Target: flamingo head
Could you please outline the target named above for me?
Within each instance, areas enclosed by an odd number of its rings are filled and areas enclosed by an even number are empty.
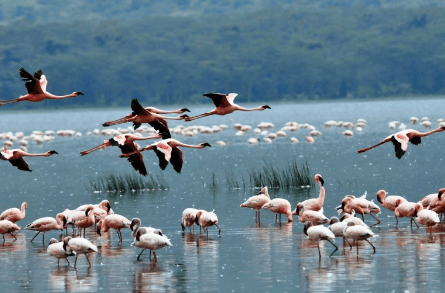
[[[212,146],[208,143],[202,143],[199,145],[203,148],[206,147],[210,147]]]
[[[71,236],[67,236],[69,237],[65,237],[63,241],[63,248],[66,252],[66,248],[69,242],[72,238]]]
[[[313,223],[310,221],[309,221],[305,223],[304,226],[304,234],[308,236],[307,231],[309,228],[313,226]]]
[[[384,190],[380,190],[375,194],[377,195],[377,199],[380,204],[383,204],[383,201],[386,196],[387,192]]]
[[[339,219],[336,217],[331,217],[330,221],[330,225],[334,224],[339,222]]]
[[[396,207],[397,207],[403,202],[402,199],[398,198],[395,203]]]
[[[131,231],[133,231],[140,227],[141,223],[141,220],[138,218],[133,218],[131,223],[130,226]]]
[[[445,188],[443,188],[439,190],[438,195],[438,199],[441,200],[441,198],[444,192],[445,192]]]
[[[183,113],[185,112],[189,112],[191,111],[187,108],[183,108],[179,110]]]
[[[135,237],[137,242],[138,241],[140,240],[140,236],[147,233],[147,230],[144,228],[139,228],[137,231]]]
[[[57,239],[53,238],[51,238],[49,242],[49,245],[56,243],[58,243]]]
[[[75,92],[73,94],[77,96],[82,95],[84,95],[84,93],[80,91]]]
[[[180,116],[178,116],[184,119],[185,120],[187,118],[189,118],[189,116],[185,114]]]
[[[270,109],[272,108],[268,105],[263,105],[260,107],[264,110],[265,109]]]
[[[324,180],[320,174],[316,174],[315,176],[315,180],[316,182],[320,182],[321,186],[324,186]]]
[[[27,209],[27,203],[25,202],[23,202],[21,207],[23,208],[21,209]]]
[[[53,154],[57,154],[59,153],[54,150],[51,150],[46,153],[50,156]]]

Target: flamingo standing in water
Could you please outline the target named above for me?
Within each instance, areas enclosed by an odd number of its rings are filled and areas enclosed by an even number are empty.
[[[270,197],[268,193],[268,189],[266,185],[261,191],[257,193],[258,194],[247,199],[244,203],[239,206],[242,207],[246,207],[251,208],[255,210],[255,222],[261,223],[260,222],[260,213],[261,207],[265,204],[270,201]]]
[[[168,125],[166,120],[181,120],[189,116],[183,115],[175,118],[162,116],[149,110],[156,111],[159,113],[169,113],[168,111],[162,111],[155,108],[145,108],[140,104],[136,98],[131,101],[131,108],[133,112],[122,118],[116,120],[110,121],[103,123],[104,127],[130,122],[132,122],[135,130],[143,123],[147,123],[149,124],[161,133],[161,132],[165,132],[171,137]],[[171,111],[170,113],[178,113],[189,112],[188,108],[184,108],[176,111]]]
[[[331,257],[338,249],[338,247],[331,241],[335,240],[335,236],[332,231],[325,227],[320,225],[315,225],[310,221],[309,221],[305,223],[304,228],[304,234],[306,234],[309,238],[310,239],[316,241],[317,243],[318,250],[319,254],[319,258],[321,258],[321,254],[319,246],[319,242],[322,240],[325,240],[331,243],[335,248],[335,250],[328,256]]]
[[[16,99],[6,100],[0,100],[0,106],[11,104],[23,101],[38,102],[42,101],[46,99],[57,99],[74,98],[80,95],[84,95],[84,93],[79,91],[73,93],[68,95],[62,96],[57,96],[50,93],[46,91],[47,84],[47,80],[41,69],[38,70],[32,75],[25,70],[24,68],[20,68],[19,70],[22,80],[26,82],[25,85],[29,94],[22,96]]]
[[[61,258],[65,259],[68,263],[69,265],[68,257],[77,255],[74,251],[66,252],[63,247],[64,242],[58,242],[55,238],[51,238],[48,246],[47,249],[48,254],[56,258],[57,258],[57,263],[59,267],[59,261]]]
[[[325,197],[324,180],[320,174],[315,174],[314,178],[317,184],[319,185],[320,189],[319,197],[317,198],[308,199],[300,203],[298,203],[296,209],[291,213],[294,215],[299,215],[303,211],[309,210],[316,211],[321,211],[322,214],[323,212],[323,206]]]
[[[9,220],[9,221],[14,223],[21,220],[25,218],[25,212],[27,207],[27,203],[25,202],[23,202],[20,210],[17,208],[11,208],[4,211],[0,216],[0,220]]]
[[[263,105],[259,107],[250,109],[244,108],[234,103],[234,99],[237,97],[238,93],[231,93],[227,95],[219,93],[208,93],[202,95],[211,98],[216,107],[214,110],[207,112],[191,117],[186,117],[184,121],[190,121],[212,115],[224,115],[232,113],[235,111],[262,111],[266,109],[272,109],[267,105]]]
[[[443,188],[439,190],[437,195],[436,195],[431,199],[427,208],[435,212],[440,215],[440,218],[442,218],[442,216],[445,212],[445,201],[442,200],[442,196],[445,191],[445,188]]]
[[[161,138],[165,139],[169,137],[167,133],[163,133],[153,136],[145,137],[141,137],[131,134],[122,134],[115,136],[115,137],[105,141],[104,143],[90,149],[80,152],[81,156],[89,154],[100,149],[104,149],[110,146],[118,146],[123,154],[129,153],[137,151],[139,146],[134,141],[141,140],[156,139]],[[144,176],[148,174],[144,163],[143,158],[141,153],[135,153],[127,158],[132,165],[134,169]]]
[[[355,198],[354,196],[346,196],[342,201],[342,205],[336,209],[347,213],[351,213],[354,209],[357,214],[361,214],[364,222],[364,214],[368,214],[377,220],[377,222],[369,227],[382,223],[374,214],[380,214],[381,212],[380,208],[376,204],[371,201],[366,200],[364,197]]]
[[[221,229],[218,225],[218,219],[216,214],[212,211],[213,212],[208,212],[204,210],[198,210],[197,214],[196,215],[196,221],[199,225],[201,227],[207,232],[207,238],[208,236],[208,227],[215,225],[218,229],[218,235],[220,235],[222,230]]]
[[[417,218],[417,212],[415,207],[416,203],[412,202],[402,201],[399,197],[396,201],[396,208],[394,211],[396,218],[401,217],[406,217],[410,218],[410,222],[411,228],[412,230],[412,225],[413,221],[416,225],[418,229],[419,227],[414,219],[416,216]]]
[[[0,160],[5,160],[9,161],[12,165],[16,167],[20,170],[27,171],[31,172],[32,171],[29,167],[29,166],[23,158],[24,157],[49,156],[53,155],[54,154],[58,154],[56,151],[52,150],[45,153],[39,154],[34,154],[28,153],[20,149],[16,149],[8,150],[5,144],[3,151],[0,151]]]
[[[158,262],[155,250],[168,246],[172,246],[172,245],[169,239],[156,233],[146,231],[145,228],[139,228],[136,233],[134,242],[130,245],[139,247],[143,249],[137,257],[138,261],[140,256],[145,249],[150,249],[150,251],[153,251],[154,257],[154,263]]]
[[[275,213],[276,217],[275,218],[275,222],[277,222],[278,214],[280,215],[279,223],[281,224],[281,214],[285,214],[288,220],[288,222],[293,222],[292,214],[291,210],[291,206],[288,200],[280,198],[276,198],[271,200],[262,206],[262,209],[270,210],[271,212]]]
[[[136,237],[138,234],[141,235],[149,233],[152,233],[157,234],[162,237],[167,241],[169,241],[169,240],[167,236],[163,234],[162,230],[156,228],[150,227],[141,227],[141,220],[138,218],[133,218],[130,225],[130,229],[132,230],[132,236],[136,242]],[[138,260],[145,249],[143,249],[139,255],[138,254],[137,260]],[[152,251],[150,248],[150,260]]]
[[[368,242],[373,248],[375,254],[376,250],[374,246],[367,238],[374,237],[374,233],[367,227],[359,225],[355,225],[355,223],[350,221],[344,229],[343,234],[345,238],[345,239],[350,238],[356,241],[357,253],[357,257],[358,255],[358,241],[364,241]],[[352,250],[352,245],[351,245],[348,240],[349,245]]]
[[[83,253],[86,257],[88,261],[90,267],[91,267],[91,263],[90,262],[87,254],[93,252],[98,252],[98,248],[94,245],[88,240],[84,238],[73,238],[69,236],[64,239],[63,245],[63,249],[68,252],[75,252],[76,254],[75,262],[74,267],[76,267],[77,262],[77,258],[80,253]]]
[[[187,226],[190,230],[190,234],[192,231],[192,225],[194,231],[194,226],[196,222],[196,215],[198,211],[197,209],[193,208],[187,208],[183,211],[181,219],[181,225],[183,232]]]
[[[2,234],[3,238],[3,242],[5,242],[5,238],[4,234],[9,234],[15,238],[15,240],[17,240],[16,236],[11,232],[13,232],[20,229],[16,224],[8,220],[0,220],[0,234]]]
[[[358,150],[357,153],[362,153],[381,145],[390,141],[394,144],[395,150],[395,154],[398,159],[402,158],[406,151],[408,146],[408,141],[415,145],[421,144],[421,137],[427,136],[437,132],[441,132],[445,130],[445,125],[434,130],[427,132],[423,133],[412,129],[409,129],[401,131],[389,136],[382,141],[377,144],[370,147]]]
[[[430,235],[432,238],[432,229],[431,227],[435,225],[440,223],[439,217],[437,213],[431,210],[423,209],[423,207],[420,203],[416,203],[415,207],[417,214],[417,222],[425,226],[427,230],[430,228]]]
[[[201,149],[207,147],[211,147],[211,145],[207,143],[202,143],[198,145],[193,145],[185,144],[174,139],[168,138],[150,145],[137,151],[120,155],[121,158],[127,157],[138,153],[147,150],[154,150],[159,160],[159,165],[162,170],[165,170],[169,161],[173,166],[174,170],[178,173],[180,173],[182,168],[183,162],[183,157],[182,152],[178,147],[184,147]]]
[[[111,228],[115,229],[119,237],[119,244],[122,244],[123,239],[120,230],[126,228],[130,228],[131,223],[128,219],[123,216],[117,214],[113,214],[107,216],[98,222],[97,227],[97,232],[101,237],[101,232],[108,232],[110,228]]]
[[[382,206],[391,211],[395,211],[395,210],[398,205],[397,206],[397,202],[399,199],[401,203],[404,203],[409,202],[406,199],[400,196],[396,195],[390,195],[388,196],[386,191],[384,190],[379,190],[376,195],[378,201]],[[396,225],[398,225],[398,218],[396,214]]]
[[[29,241],[31,242],[36,238],[39,233],[43,233],[43,244],[44,242],[44,238],[45,232],[52,230],[63,230],[67,222],[66,218],[65,217],[62,213],[58,213],[55,219],[51,217],[48,217],[40,218],[34,221],[26,226],[25,229],[30,230],[38,231],[38,233]]]

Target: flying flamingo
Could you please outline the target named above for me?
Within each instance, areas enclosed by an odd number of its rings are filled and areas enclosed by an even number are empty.
[[[208,236],[208,227],[215,225],[218,229],[218,235],[220,235],[222,230],[221,229],[218,225],[218,219],[216,214],[212,211],[213,212],[208,212],[204,210],[198,210],[197,214],[196,215],[196,221],[199,225],[201,227],[207,232],[207,238]]]
[[[20,76],[25,83],[28,93],[27,95],[21,96],[19,98],[10,100],[0,100],[0,106],[11,104],[23,101],[38,102],[42,101],[46,99],[57,99],[74,98],[80,95],[84,95],[84,93],[79,91],[68,95],[62,96],[57,96],[50,93],[46,91],[47,84],[47,80],[41,69],[37,70],[34,74],[34,76],[27,72],[24,68],[19,68]]]
[[[244,203],[239,206],[242,207],[247,207],[251,208],[255,210],[255,222],[261,223],[260,222],[260,210],[262,206],[266,203],[270,201],[270,197],[268,193],[268,189],[266,185],[261,191],[257,193],[258,194],[247,199]]]
[[[75,252],[76,254],[75,262],[74,267],[76,267],[77,260],[78,254],[83,253],[86,257],[88,261],[90,267],[91,267],[91,263],[90,262],[87,254],[93,252],[98,252],[98,248],[94,245],[88,240],[84,238],[73,238],[69,236],[64,239],[63,245],[63,249],[68,252]]]
[[[145,228],[139,228],[136,233],[134,242],[130,245],[139,247],[143,249],[139,255],[138,255],[137,259],[138,261],[140,256],[145,249],[150,249],[150,251],[153,251],[154,257],[154,263],[158,262],[155,250],[162,248],[166,246],[172,246],[172,245],[169,239],[156,233],[146,231]]]
[[[310,221],[309,221],[305,223],[304,228],[304,234],[306,234],[309,238],[309,239],[313,240],[317,242],[317,245],[319,254],[319,258],[321,258],[321,254],[320,250],[319,245],[320,240],[325,240],[331,243],[335,248],[335,250],[328,256],[331,257],[338,249],[338,247],[331,240],[335,240],[335,236],[332,231],[325,227],[320,225],[315,225]]]
[[[31,172],[32,171],[29,167],[29,166],[23,158],[23,157],[50,156],[54,154],[58,154],[56,151],[52,150],[45,153],[39,154],[34,154],[28,153],[20,149],[16,149],[8,150],[5,144],[3,151],[0,151],[0,160],[5,160],[9,161],[12,165],[16,167],[20,170],[27,171]]]
[[[131,222],[126,218],[120,215],[116,214],[112,214],[107,216],[98,222],[97,227],[97,232],[101,237],[101,232],[108,232],[110,228],[111,228],[115,229],[119,237],[119,244],[122,244],[123,238],[122,240],[122,235],[120,230],[124,228],[130,228]]]
[[[398,159],[402,158],[406,151],[408,146],[408,141],[415,145],[421,144],[421,137],[427,136],[437,132],[441,132],[445,130],[445,125],[434,130],[427,132],[423,133],[412,129],[409,129],[401,131],[389,136],[382,141],[377,144],[370,147],[358,150],[357,153],[362,153],[390,141],[394,144],[395,150],[395,154]]]
[[[0,234],[2,234],[3,238],[3,242],[5,242],[5,238],[4,234],[9,234],[15,238],[15,240],[17,240],[16,236],[11,232],[13,232],[20,229],[16,224],[8,220],[0,220]]]
[[[57,263],[59,267],[59,261],[61,258],[65,259],[68,263],[69,265],[68,257],[77,255],[74,251],[68,252],[64,250],[63,246],[64,242],[58,242],[55,238],[51,238],[48,246],[47,249],[48,254],[56,258],[57,258]]]
[[[402,201],[399,197],[396,201],[396,208],[394,211],[396,218],[401,217],[406,217],[410,218],[411,229],[412,229],[412,225],[413,221],[416,225],[418,229],[419,227],[414,218],[417,217],[417,212],[415,207],[416,203],[412,202]]]
[[[123,154],[134,152],[138,150],[138,145],[133,141],[142,140],[154,139],[163,138],[168,138],[168,134],[163,133],[153,136],[143,137],[139,137],[133,134],[121,134],[114,137],[97,146],[87,150],[80,152],[81,156],[89,154],[100,149],[104,149],[110,146],[118,146]],[[142,155],[141,153],[136,153],[128,157],[128,161],[132,164],[133,168],[137,171],[142,175],[147,176],[147,170],[146,170]]]
[[[178,148],[181,147],[196,148],[201,149],[207,146],[211,148],[211,145],[207,143],[202,143],[198,145],[193,145],[185,144],[174,139],[168,138],[150,145],[137,151],[120,155],[121,158],[127,157],[142,151],[149,150],[154,150],[159,160],[159,165],[162,170],[165,170],[169,161],[173,166],[174,170],[178,173],[180,173],[182,168],[183,162],[183,158],[182,151]]]
[[[27,203],[25,202],[23,202],[20,210],[17,208],[11,208],[4,211],[0,216],[0,220],[8,220],[14,223],[21,220],[25,218],[25,212],[27,207]]]
[[[25,229],[30,230],[38,231],[38,233],[29,241],[31,242],[36,238],[39,233],[43,233],[43,244],[44,242],[44,238],[45,232],[52,230],[63,230],[67,222],[65,217],[62,213],[58,213],[55,219],[51,217],[48,217],[40,218],[34,221],[26,226]]]
[[[320,189],[319,197],[317,198],[308,199],[300,203],[298,203],[296,208],[293,212],[292,214],[295,215],[300,215],[300,211],[310,210],[315,211],[321,211],[323,214],[323,207],[325,196],[324,181],[321,175],[317,173],[314,177],[314,178],[317,184],[319,185]]]
[[[400,200],[402,204],[403,203],[409,202],[406,199],[400,196],[396,195],[390,195],[388,196],[386,191],[384,190],[379,190],[376,195],[378,201],[382,206],[391,211],[395,210],[397,206],[397,201]],[[396,225],[398,225],[398,218],[396,214]]]
[[[266,109],[266,108],[271,109],[269,105],[264,105],[259,107],[250,109],[244,108],[234,103],[234,99],[239,95],[235,93],[226,94],[216,93],[208,93],[202,95],[211,98],[216,107],[214,110],[191,117],[186,117],[184,121],[190,121],[212,115],[224,115],[232,113],[235,111],[262,111]]]
[[[148,110],[149,109],[154,109],[156,108],[145,108],[140,104],[136,98],[131,101],[131,108],[133,112],[122,118],[116,120],[110,121],[103,123],[104,127],[130,122],[132,122],[135,130],[143,123],[147,123],[160,132],[164,132],[171,136],[166,119],[173,120],[181,120],[189,116],[183,115],[175,118],[162,116]],[[173,112],[176,113],[182,113],[188,111],[187,107]],[[163,111],[156,109],[158,112],[166,112],[168,111]]]
[[[376,250],[374,246],[367,238],[374,237],[374,233],[367,227],[361,226],[362,225],[357,225],[356,226],[354,222],[349,222],[345,228],[343,232],[345,239],[350,238],[356,241],[357,253],[357,257],[358,255],[358,241],[363,241],[363,240],[367,242],[373,247],[374,252],[374,254]],[[351,245],[348,240],[349,245],[352,250],[352,245]]]
[[[263,209],[269,210],[276,214],[275,221],[276,223],[277,221],[278,215],[279,213],[280,217],[279,223],[281,223],[281,214],[285,214],[288,220],[288,222],[293,222],[291,210],[291,206],[288,200],[280,198],[276,198],[271,200],[262,206],[262,210]]]
[[[191,234],[191,228],[193,225],[193,230],[196,222],[196,215],[198,211],[197,209],[193,208],[187,208],[183,211],[181,219],[181,225],[183,232],[187,226],[188,227],[189,227]]]

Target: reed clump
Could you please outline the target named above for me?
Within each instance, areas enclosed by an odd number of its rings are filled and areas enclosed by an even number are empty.
[[[142,177],[136,173],[132,175],[130,174],[119,174],[111,173],[94,179],[90,177],[88,178],[90,186],[86,189],[90,190],[102,192],[102,191],[111,192],[142,191],[147,191],[157,189],[168,189],[169,187],[167,182],[162,176],[149,174],[145,177]]]

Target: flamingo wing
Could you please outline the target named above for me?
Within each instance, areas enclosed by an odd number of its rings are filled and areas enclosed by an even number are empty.
[[[227,95],[227,99],[226,99],[228,103],[230,103],[232,106],[234,103],[235,98],[239,95],[236,93],[231,93]]]
[[[415,136],[409,140],[413,145],[419,145],[421,142],[421,137]]]
[[[123,146],[125,143],[126,139],[125,135],[118,135],[110,139],[109,138],[109,142],[112,144],[110,145],[117,146]]]
[[[137,98],[134,98],[131,102],[131,108],[133,112],[133,116],[138,115],[144,111],[146,111],[140,103],[139,103]]]
[[[131,163],[132,167],[142,175],[145,176],[147,175],[147,171],[143,160],[142,154],[139,152],[137,153],[132,155],[126,158]],[[133,147],[126,145],[119,145],[119,149],[120,148],[122,153],[124,154],[134,152],[137,147]]]
[[[179,148],[175,147],[173,149],[172,147],[170,162],[173,166],[174,170],[178,173],[180,173],[182,168],[183,162],[183,156],[182,152]]]
[[[391,141],[393,144],[395,148],[396,157],[399,159],[404,155],[407,149],[409,139],[408,138],[406,135],[400,133],[394,134],[396,135],[391,136]]]
[[[217,107],[228,97],[224,94],[216,93],[207,93],[202,95],[211,98],[216,107]]]
[[[159,162],[159,167],[162,169],[160,170],[165,170],[168,164],[168,162],[165,158],[165,154],[162,152],[156,147],[155,146],[154,150],[157,156],[158,156]]]
[[[31,172],[32,171],[29,167],[29,166],[23,158],[17,158],[19,159],[9,160],[9,161],[12,165],[16,167],[20,170],[27,171]]]
[[[162,133],[163,132],[168,134],[168,138],[171,138],[171,136],[166,119],[159,118],[149,123],[149,125],[150,125],[160,133]]]
[[[39,80],[37,79],[29,73],[23,68],[20,68],[19,71],[20,71],[20,75],[23,81],[25,81],[25,85],[29,94],[38,94],[43,93],[42,89],[41,89]]]

